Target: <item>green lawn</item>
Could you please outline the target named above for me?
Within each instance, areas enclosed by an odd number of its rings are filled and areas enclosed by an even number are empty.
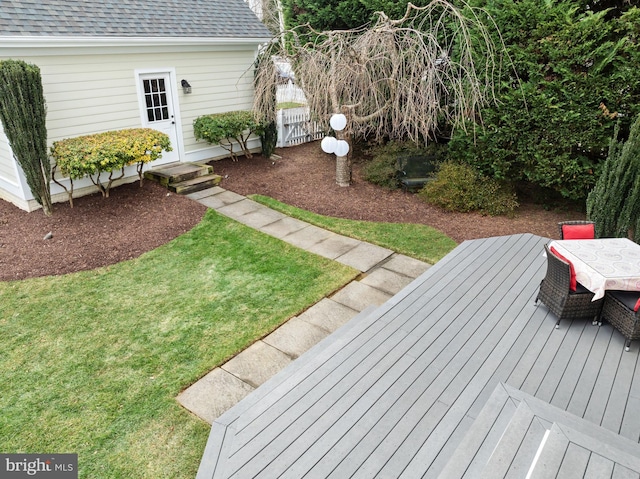
[[[383,223],[364,221],[358,221],[329,217],[316,214],[287,205],[269,197],[258,195],[251,195],[251,199],[290,216],[340,234],[372,243],[432,264],[436,263],[458,245],[450,238],[440,231],[426,225],[398,223]]]
[[[0,412],[0,451],[34,453],[79,453],[80,478],[194,478],[211,427],[181,408],[174,399],[181,390],[283,322],[357,276],[355,270],[305,252],[209,211],[199,226],[170,243],[135,260],[92,271],[16,282],[0,282]]]

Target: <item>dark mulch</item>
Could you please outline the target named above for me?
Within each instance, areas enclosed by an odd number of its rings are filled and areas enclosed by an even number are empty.
[[[224,177],[221,186],[244,195],[256,193],[272,197],[288,204],[325,215],[346,218],[385,222],[403,222],[425,224],[441,230],[458,242],[470,239],[528,232],[547,237],[557,237],[557,222],[569,219],[584,219],[584,214],[576,211],[547,211],[541,205],[523,204],[514,218],[485,216],[473,213],[451,213],[425,203],[414,194],[398,190],[389,191],[364,181],[361,174],[363,163],[353,164],[353,184],[349,187],[340,187],[335,182],[335,156],[322,153],[319,143],[315,142],[291,148],[277,150],[277,154],[282,156],[281,160],[269,161],[260,156],[235,162],[227,159],[212,163],[216,172]]]
[[[11,280],[50,275],[55,275],[91,269],[138,257],[143,253],[166,243],[195,226],[203,217],[206,207],[185,197],[169,194],[167,190],[146,180],[141,188],[137,182],[112,189],[109,198],[104,198],[99,194],[74,199],[74,207],[70,208],[68,202],[55,204],[53,216],[47,217],[39,210],[28,213],[0,199],[0,280]],[[43,239],[49,233],[53,234],[51,239]]]
[[[0,281],[61,274],[104,266],[136,257],[167,242],[190,229],[200,221],[207,208],[194,201],[174,194],[147,180],[142,188],[135,183],[114,188],[109,199],[98,194],[75,199],[73,209],[66,203],[55,204],[53,217],[46,218],[41,211],[27,213],[0,199]],[[514,218],[484,216],[477,214],[454,214],[429,206],[412,194],[401,191],[388,191],[361,180],[361,164],[354,164],[354,180],[352,186],[343,189],[335,184],[335,161],[332,156],[323,153],[316,142],[276,151],[283,158],[271,161],[256,154],[252,159],[242,158],[238,161],[222,160],[214,163],[215,172],[223,176],[222,187],[240,194],[263,194],[295,206],[325,215],[362,220],[394,222],[410,222],[430,225],[444,232],[459,242],[469,239],[528,232],[547,237],[556,237],[556,225],[559,220],[584,218],[581,213],[573,211],[548,211],[537,205],[523,205]],[[50,232],[54,236],[50,239],[43,239]]]

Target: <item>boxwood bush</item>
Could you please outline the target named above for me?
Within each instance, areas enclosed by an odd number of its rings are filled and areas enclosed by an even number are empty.
[[[231,111],[222,113],[204,115],[195,119],[193,125],[195,139],[199,140],[203,139],[212,144],[218,144],[229,152],[233,160],[237,161],[238,157],[234,149],[234,142],[239,146],[243,153],[247,158],[251,158],[252,155],[248,147],[247,142],[251,134],[260,130],[262,131],[262,126],[255,118],[253,113],[249,111]]]

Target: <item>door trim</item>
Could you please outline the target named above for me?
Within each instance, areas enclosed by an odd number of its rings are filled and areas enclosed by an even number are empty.
[[[159,75],[168,75],[169,79],[168,92],[170,90],[175,124],[176,138],[176,143],[172,147],[178,157],[178,161],[183,162],[185,157],[184,152],[184,143],[182,131],[182,126],[175,68],[171,67],[155,68],[135,69],[134,73],[138,104],[140,119],[140,124],[143,126],[147,124],[146,114],[147,115],[144,92],[142,88],[142,76],[158,74]]]

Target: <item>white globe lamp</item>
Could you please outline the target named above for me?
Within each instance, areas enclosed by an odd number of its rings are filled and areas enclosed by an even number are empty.
[[[335,152],[336,156],[342,157],[347,155],[349,151],[349,144],[347,141],[343,140],[337,140],[337,143],[335,148]]]
[[[321,149],[326,153],[327,153],[331,154],[335,152],[338,141],[335,137],[325,137],[321,142]]]
[[[333,130],[337,131],[341,131],[346,127],[347,121],[346,116],[343,114],[333,114],[330,119],[330,125]]]

